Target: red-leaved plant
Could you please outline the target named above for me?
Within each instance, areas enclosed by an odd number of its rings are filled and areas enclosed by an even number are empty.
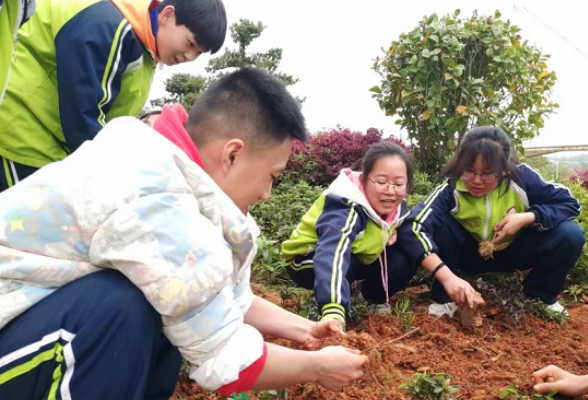
[[[408,154],[412,150],[399,139],[394,137],[382,138],[383,132],[375,128],[368,129],[366,133],[355,132],[337,125],[338,127],[325,132],[319,132],[311,137],[307,144],[295,140],[292,150],[291,157],[283,173],[295,181],[303,179],[313,186],[328,186],[338,175],[341,169],[352,166],[357,161],[362,158],[370,144],[378,142],[382,140],[394,142],[403,148]]]
[[[583,188],[588,190],[588,170],[586,169],[574,169],[574,174],[569,178],[572,182],[579,183]]]

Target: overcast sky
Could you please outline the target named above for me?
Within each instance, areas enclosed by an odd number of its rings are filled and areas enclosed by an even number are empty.
[[[261,22],[268,28],[251,46],[251,51],[265,51],[272,47],[282,47],[283,59],[279,71],[299,77],[301,81],[291,88],[293,94],[306,98],[303,109],[310,132],[339,125],[364,132],[370,127],[382,129],[386,135],[402,136],[392,117],[386,117],[369,93],[369,88],[379,83],[379,77],[371,68],[374,58],[382,55],[381,48],[386,48],[403,33],[415,28],[424,15],[436,13],[440,16],[459,8],[465,19],[477,8],[479,14],[490,15],[497,9],[508,19],[522,29],[522,37],[552,56],[547,66],[559,76],[551,98],[561,106],[530,145],[588,144],[588,131],[586,119],[588,112],[588,45],[586,39],[586,18],[588,7],[583,0],[573,3],[567,0],[551,1],[546,0],[509,2],[505,1],[423,0],[418,1],[372,0],[357,1],[339,0],[224,0],[230,24],[244,18]],[[150,98],[160,97],[165,94],[163,81],[179,71],[202,75],[210,57],[206,55],[191,63],[157,70]],[[227,34],[226,46],[235,47]]]

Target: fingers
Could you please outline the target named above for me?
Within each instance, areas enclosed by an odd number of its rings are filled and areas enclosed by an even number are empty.
[[[506,218],[502,220],[495,225],[494,230],[496,232],[500,231],[504,226],[506,223]]]
[[[470,308],[473,308],[474,304],[474,290],[468,285],[469,287],[465,289],[465,293],[464,293],[467,300],[467,302]]]
[[[546,393],[553,389],[557,390],[558,386],[555,382],[551,383],[547,382],[543,383],[540,383],[533,386],[534,391],[541,393]]]
[[[549,366],[543,368],[539,370],[532,373],[533,377],[537,377],[542,379],[542,380],[550,376],[554,376],[556,372],[559,372],[560,370],[559,368],[553,365],[549,365]]]
[[[497,231],[495,239],[491,242],[494,243],[494,244],[499,242],[505,237],[507,233],[505,229],[502,229]]]
[[[553,365],[550,365],[540,370],[536,371],[532,373],[533,384],[535,385],[546,384],[550,384],[555,382],[555,377],[561,370],[557,367]],[[547,391],[549,390],[551,389],[547,389]]]

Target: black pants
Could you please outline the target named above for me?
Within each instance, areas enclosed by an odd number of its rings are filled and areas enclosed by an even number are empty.
[[[538,299],[549,305],[557,302],[557,297],[563,290],[567,274],[577,261],[585,241],[583,229],[576,223],[571,221],[564,221],[551,230],[540,231],[532,227],[525,228],[513,242],[506,249],[493,253],[494,258],[486,260],[478,254],[478,244],[470,234],[454,218],[448,217],[443,227],[434,235],[440,257],[455,274],[461,271],[473,274],[477,274],[489,272],[512,272],[516,270],[531,270],[524,280],[523,285],[525,294],[531,298]],[[433,300],[439,303],[446,303],[452,301],[439,281],[434,281],[431,293]]]

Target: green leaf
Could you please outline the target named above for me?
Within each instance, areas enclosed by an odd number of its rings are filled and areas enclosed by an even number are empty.
[[[432,108],[434,108],[435,107],[437,103],[433,100],[428,100],[427,103],[427,107]]]
[[[376,93],[381,93],[381,90],[379,86],[373,86],[369,91]]]

